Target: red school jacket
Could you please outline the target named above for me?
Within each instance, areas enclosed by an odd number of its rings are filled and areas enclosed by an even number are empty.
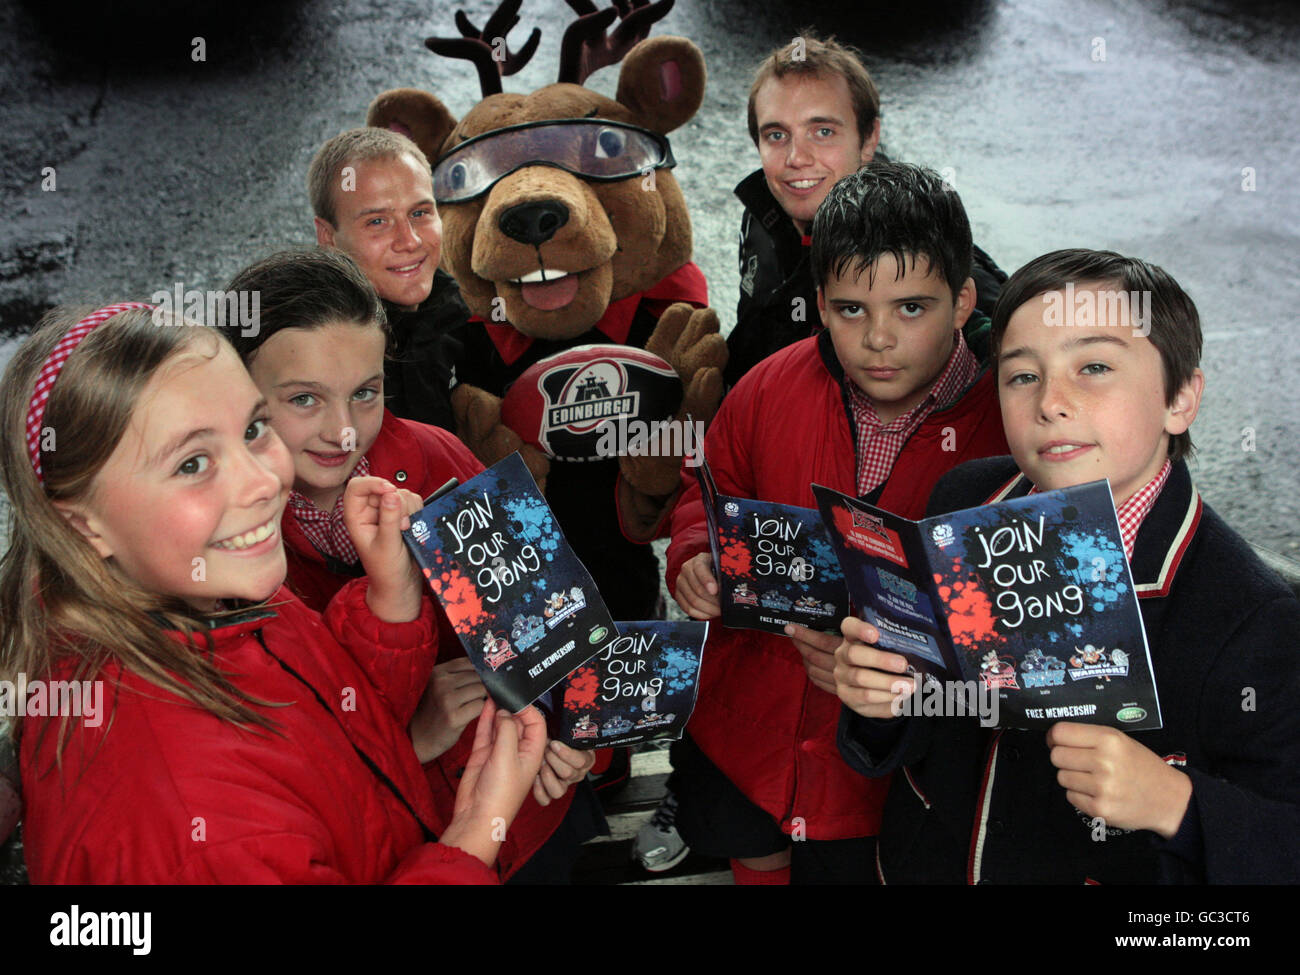
[[[250,696],[284,706],[253,706],[278,725],[278,733],[241,729],[111,663],[96,676],[104,682],[103,706],[96,726],[71,718],[61,771],[54,761],[61,717],[24,718],[20,766],[27,806],[24,837],[29,874],[34,883],[140,884],[145,883],[496,883],[496,872],[465,851],[426,840],[425,827],[439,834],[444,825],[405,731],[437,652],[432,608],[410,623],[388,624],[373,617],[365,603],[365,579],[347,586],[322,617],[282,587],[270,603],[226,620],[212,631],[215,663]],[[394,792],[368,767],[362,753],[392,782]]]
[[[687,730],[706,755],[751,801],[770,814],[787,834],[800,827],[805,839],[829,840],[876,835],[889,781],[867,779],[849,768],[837,751],[836,732],[841,705],[838,697],[811,684],[798,651],[784,635],[712,626],[702,664],[699,700]],[[705,451],[720,493],[812,508],[817,504],[809,485],[816,482],[856,496],[856,457],[851,422],[841,383],[842,372],[826,332],[798,342],[758,364],[726,397],[706,436]],[[985,371],[957,401],[936,408],[904,445],[876,504],[910,519],[922,517],[932,487],[945,472],[965,460],[1008,453],[992,375]],[[672,514],[666,581],[672,591],[683,563],[710,548],[698,482],[688,469],[683,494]]]
[[[399,418],[386,410],[378,438],[366,454],[371,473],[426,498],[453,477],[464,483],[484,470],[480,463],[456,436],[440,428]],[[287,507],[281,523],[288,564],[287,584],[310,606],[322,611],[351,576],[331,568],[303,532]],[[574,796],[571,788],[563,797],[542,808],[530,795],[525,801],[501,849],[498,862],[502,879],[507,879],[546,842],[566,815]],[[477,721],[471,722],[453,747],[424,767],[438,810],[449,819],[454,808],[455,792],[472,748]],[[438,663],[464,656],[463,648],[442,608],[431,595],[438,632]]]

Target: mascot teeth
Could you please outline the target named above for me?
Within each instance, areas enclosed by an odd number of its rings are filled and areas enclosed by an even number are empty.
[[[567,276],[571,272],[566,272],[553,269],[549,271],[549,277],[547,271],[542,269],[515,279],[511,279],[513,283],[519,284],[534,283],[547,283],[555,281]]]

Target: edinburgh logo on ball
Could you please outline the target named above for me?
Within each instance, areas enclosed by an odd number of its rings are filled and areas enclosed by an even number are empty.
[[[606,421],[624,415],[635,416],[638,412],[640,395],[638,391],[629,391],[627,373],[621,364],[610,359],[598,359],[577,367],[568,364],[551,369],[541,380],[550,402],[547,411],[547,435],[564,428],[575,434],[589,433]],[[563,383],[556,395],[551,392],[559,383]]]

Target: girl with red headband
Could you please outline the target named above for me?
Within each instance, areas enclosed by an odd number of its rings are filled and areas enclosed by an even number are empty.
[[[419,701],[438,649],[431,606],[399,534],[421,500],[378,477],[354,477],[345,492],[344,518],[367,575],[347,586],[320,616],[283,587],[286,560],[278,528],[294,474],[288,452],[266,422],[266,404],[231,348],[215,329],[163,327],[182,323],[147,305],[124,303],[88,313],[54,310],[16,353],[0,386],[0,419],[6,432],[0,471],[14,514],[10,547],[0,565],[0,678],[26,690],[18,706],[26,855],[33,882],[171,882],[495,882],[492,865],[502,838],[539,771],[546,740],[544,722],[533,708],[513,717],[486,703],[450,822],[440,822],[406,729]]]

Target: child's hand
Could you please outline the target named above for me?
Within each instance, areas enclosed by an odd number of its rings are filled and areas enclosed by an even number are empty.
[[[1168,764],[1152,751],[1121,731],[1111,727],[1059,721],[1048,730],[1046,739],[1059,784],[1065,788],[1067,800],[1088,817],[1098,817],[1111,827],[1152,830],[1168,840],[1176,833],[1183,820],[1192,792],[1191,778]]]
[[[833,672],[835,691],[843,703],[858,714],[868,718],[887,719],[895,717],[894,701],[912,695],[915,686],[914,679],[904,676],[908,665],[906,658],[901,655],[880,650],[875,644],[879,639],[879,632],[868,623],[850,616],[842,621],[841,629],[845,639],[834,651],[835,664]]]
[[[441,838],[444,844],[457,847],[476,856],[489,866],[494,863],[501,843],[537,775],[542,763],[547,741],[545,720],[537,708],[529,707],[518,715],[500,710],[489,697],[484,702],[476,730],[474,746],[457,791],[453,819]]]
[[[344,521],[370,583],[366,601],[376,617],[387,622],[405,622],[418,618],[423,587],[416,567],[399,532],[409,526],[409,516],[423,507],[421,498],[412,492],[401,489],[380,477],[355,477],[348,482],[344,496]]]
[[[468,658],[458,658],[434,667],[423,697],[410,725],[410,731],[417,756],[422,764],[431,761],[451,748],[459,738],[463,729],[479,714],[487,694],[486,690]]]
[[[721,607],[718,597],[719,589],[713,574],[711,553],[704,552],[684,563],[677,578],[675,600],[686,614],[695,620],[708,620],[721,616]]]
[[[560,799],[570,787],[583,779],[594,764],[595,758],[594,752],[574,749],[560,742],[551,740],[546,749],[545,758],[533,787],[533,795],[539,805],[546,806],[554,799]]]
[[[837,636],[820,632],[795,624],[787,624],[783,629],[801,655],[810,680],[816,686],[832,694],[837,693],[834,677],[835,658],[834,653],[841,641]]]

